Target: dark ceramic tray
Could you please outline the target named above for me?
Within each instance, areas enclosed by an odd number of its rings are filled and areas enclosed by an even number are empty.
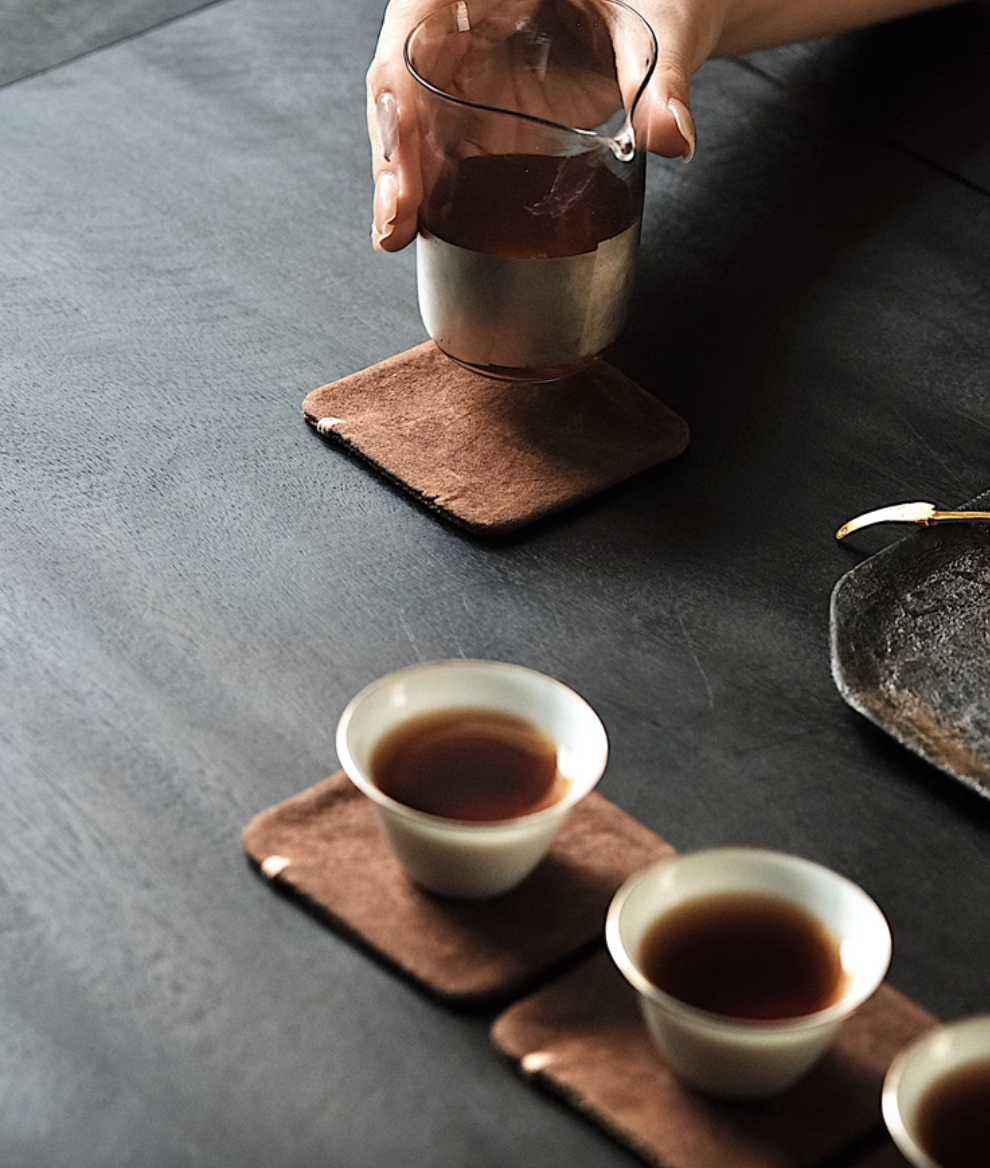
[[[833,676],[844,701],[915,753],[990,798],[990,524],[964,523],[922,528],[855,567],[836,584],[831,601],[831,659]],[[990,510],[989,491],[965,505],[964,510]]]

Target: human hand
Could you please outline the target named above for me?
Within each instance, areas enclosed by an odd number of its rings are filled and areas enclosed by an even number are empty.
[[[423,195],[420,133],[416,115],[416,87],[403,61],[403,47],[411,29],[448,0],[391,0],[385,15],[376,53],[367,75],[368,126],[372,149],[375,181],[373,243],[378,250],[398,251],[416,236],[418,212]],[[657,68],[637,108],[635,124],[637,146],[655,153],[689,160],[695,149],[695,128],[689,109],[690,77],[715,48],[721,26],[721,0],[639,0],[638,9],[654,28],[659,46]],[[512,21],[522,11],[535,7],[537,0],[489,0],[492,10]],[[621,68],[622,44],[616,46]]]

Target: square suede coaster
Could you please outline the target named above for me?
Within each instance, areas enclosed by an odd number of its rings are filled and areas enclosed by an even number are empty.
[[[407,878],[380,831],[371,802],[340,772],[253,818],[241,834],[244,850],[273,884],[299,898],[323,918],[448,1004],[466,1006],[503,1001],[600,943],[608,904],[621,883],[635,870],[673,851],[669,845],[594,791],[573,808],[547,858],[521,886],[490,901],[463,901],[423,892]]]
[[[673,1077],[650,1041],[635,994],[606,953],[600,953],[534,994],[510,1006],[492,1025],[492,1041],[530,1077],[549,1087],[652,1164],[670,1168],[808,1168],[823,1164],[842,1150],[854,1149],[881,1125],[880,1094],[884,1073],[897,1051],[936,1019],[888,986],[883,986],[841,1029],[833,1047],[807,1077],[785,1093],[771,1100],[749,1102],[716,1100],[686,1089]]]
[[[856,1164],[855,1168],[910,1168],[910,1163],[900,1152],[888,1136],[879,1148],[871,1155]]]
[[[601,361],[564,380],[546,383],[513,383],[493,380],[472,372],[443,355],[430,341],[366,369],[313,391],[303,400],[303,417],[324,437],[358,456],[429,509],[481,535],[501,534],[560,510],[682,452],[689,441],[686,422],[617,370]]]

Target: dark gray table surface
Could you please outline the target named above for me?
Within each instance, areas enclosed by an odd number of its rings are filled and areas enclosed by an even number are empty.
[[[630,1154],[514,1075],[487,1042],[487,1019],[447,1013],[267,889],[244,862],[238,834],[249,817],[335,770],[333,726],[348,697],[372,678],[402,664],[450,655],[501,658],[543,669],[579,689],[600,710],[613,746],[602,792],[682,849],[730,841],[790,849],[834,866],[864,884],[889,914],[896,942],[890,982],[945,1018],[990,1006],[990,807],[851,713],[832,684],[828,656],[828,596],[843,572],[894,537],[888,529],[836,545],[832,532],[856,512],[909,497],[956,505],[989,487],[990,35],[984,10],[973,5],[863,33],[704,66],[692,90],[700,147],[692,165],[652,159],[637,306],[613,361],[687,418],[694,438],[688,455],[512,539],[485,545],[450,530],[322,442],[301,421],[307,391],[421,341],[413,257],[373,254],[362,87],[382,9],[363,0],[227,0],[218,4],[16,0],[0,6],[0,828],[0,1163],[6,1168],[309,1168],[314,1165],[628,1165]]]

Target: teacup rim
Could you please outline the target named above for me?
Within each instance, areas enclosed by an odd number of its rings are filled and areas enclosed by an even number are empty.
[[[824,864],[796,854],[769,847],[742,845],[715,845],[672,854],[643,867],[626,879],[614,895],[607,913],[605,931],[606,946],[620,972],[639,994],[674,1015],[707,1027],[736,1034],[792,1034],[830,1026],[846,1018],[871,998],[885,980],[892,955],[892,934],[886,917],[873,897],[854,881]],[[859,990],[813,1013],[779,1019],[745,1019],[692,1006],[658,987],[645,976],[623,942],[619,927],[619,920],[624,904],[636,888],[660,868],[677,860],[714,854],[771,857],[816,870],[843,883],[872,905],[884,930],[885,954],[879,976],[872,978]]]
[[[359,690],[346,705],[337,723],[336,748],[340,765],[351,782],[378,806],[411,822],[446,830],[469,831],[478,838],[486,834],[501,834],[512,829],[533,827],[560,817],[594,790],[604,773],[608,761],[609,745],[607,732],[598,713],[582,695],[562,681],[537,669],[515,663],[481,658],[438,658],[401,667],[378,677]],[[524,815],[495,820],[473,821],[435,815],[409,806],[383,792],[354,760],[347,742],[347,729],[358,706],[375,692],[405,676],[440,669],[459,670],[463,668],[481,669],[487,672],[526,675],[559,690],[584,709],[601,738],[601,766],[589,781],[571,784],[563,796],[548,806]],[[475,704],[465,703],[464,708],[488,708]]]

